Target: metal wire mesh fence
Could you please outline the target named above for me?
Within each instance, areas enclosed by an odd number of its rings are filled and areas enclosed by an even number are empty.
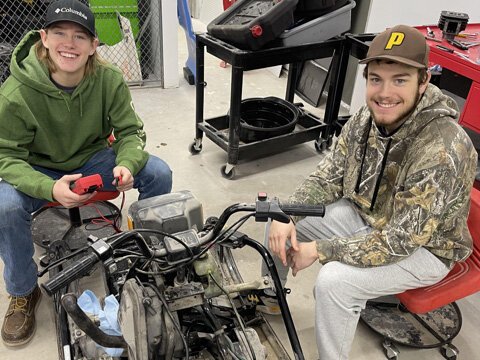
[[[163,86],[161,46],[161,0],[79,0],[89,6],[96,17],[96,31],[101,44],[98,48],[98,52],[107,60],[119,66],[123,71],[125,80],[130,84],[142,84],[147,82],[153,85]],[[42,28],[47,7],[57,0],[0,0],[0,85],[9,74],[9,64],[11,52],[18,43],[29,30]]]

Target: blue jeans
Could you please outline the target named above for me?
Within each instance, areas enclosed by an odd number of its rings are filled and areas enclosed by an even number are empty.
[[[30,294],[37,284],[37,265],[33,259],[34,249],[31,233],[31,214],[46,204],[46,200],[33,198],[17,190],[11,185],[4,181],[0,181],[0,255],[5,265],[3,274],[7,292],[14,296],[22,296]],[[139,200],[171,192],[172,184],[172,174],[168,165],[163,160],[151,155],[146,164],[134,178],[134,188],[139,191]],[[63,175],[80,173],[85,176],[97,173],[101,175],[105,190],[114,190],[113,181],[113,169],[116,165],[115,160],[116,156],[113,149],[109,148],[96,153],[84,166],[69,172],[58,171],[35,166],[35,169],[55,179],[60,179]]]

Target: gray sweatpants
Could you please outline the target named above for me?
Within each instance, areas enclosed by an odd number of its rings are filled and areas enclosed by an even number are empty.
[[[387,295],[397,294],[409,289],[431,285],[438,282],[448,274],[449,270],[442,262],[427,250],[420,247],[416,252],[398,263],[376,267],[362,268],[344,264],[337,261],[330,262],[321,267],[314,286],[315,306],[315,321],[316,337],[319,356],[320,360],[347,360],[361,311],[368,300]],[[302,220],[296,225],[297,237],[298,241],[311,241],[315,239],[328,239],[334,236],[348,237],[359,234],[369,233],[372,229],[358,214],[349,200],[342,199],[326,207],[325,217],[321,218],[313,217],[308,217]],[[289,268],[284,266],[279,259],[275,257],[275,261],[283,286],[286,282]],[[268,247],[268,225],[265,240]],[[262,274],[269,273],[263,265]]]

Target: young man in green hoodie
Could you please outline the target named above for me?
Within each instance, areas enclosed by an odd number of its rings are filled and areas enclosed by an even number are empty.
[[[95,35],[95,22],[93,14],[87,6],[76,0],[59,0],[51,4],[47,10],[45,29],[28,33],[13,51],[11,62],[11,75],[0,89],[0,255],[4,263],[4,279],[11,301],[2,326],[1,335],[5,345],[16,346],[29,342],[35,331],[35,308],[38,304],[41,294],[37,284],[37,267],[32,257],[34,252],[30,229],[31,214],[50,201],[56,201],[69,208],[85,203],[93,194],[78,195],[70,190],[70,184],[81,177],[98,173],[102,177],[105,190],[125,191],[135,187],[139,192],[139,200],[170,192],[172,184],[171,170],[164,161],[147,153],[144,149],[146,137],[141,120],[135,112],[129,90],[119,70],[101,60],[96,53],[98,41]],[[110,147],[109,138],[113,131],[116,139]]]
[[[320,359],[347,359],[361,311],[369,299],[399,293],[409,289],[431,285],[445,277],[456,262],[463,260],[471,254],[472,242],[466,223],[470,201],[470,194],[476,170],[477,154],[469,138],[457,122],[459,112],[456,103],[429,82],[428,61],[429,48],[422,33],[411,27],[399,25],[382,32],[372,41],[365,61],[366,105],[359,109],[344,126],[333,150],[322,159],[317,168],[295,191],[288,201],[296,203],[327,205],[324,218],[298,218],[288,224],[272,222],[267,242],[272,252],[278,256],[277,267],[284,283],[290,266],[294,276],[301,270],[318,261],[322,264],[315,285],[317,347]],[[287,240],[291,246],[287,249]]]

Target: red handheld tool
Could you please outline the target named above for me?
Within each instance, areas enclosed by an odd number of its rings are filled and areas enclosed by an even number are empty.
[[[103,182],[101,176],[98,174],[93,174],[95,175],[86,176],[79,179],[71,183],[70,186],[70,190],[80,195],[93,192],[103,187]]]

